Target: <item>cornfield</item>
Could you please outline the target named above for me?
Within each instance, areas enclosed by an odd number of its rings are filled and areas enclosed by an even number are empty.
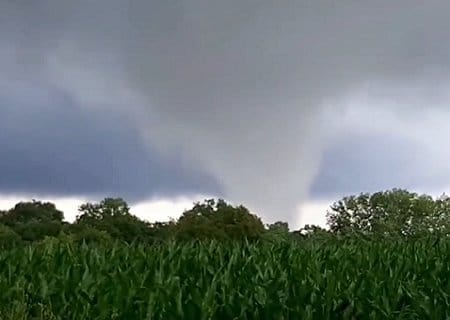
[[[386,241],[348,241],[328,243],[299,243],[289,242],[276,244],[258,243],[169,243],[152,246],[128,245],[117,243],[113,245],[78,245],[65,241],[48,239],[42,243],[5,250],[0,253],[0,319],[268,319],[450,319],[450,240]]]

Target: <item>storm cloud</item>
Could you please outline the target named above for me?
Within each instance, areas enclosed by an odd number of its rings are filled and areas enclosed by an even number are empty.
[[[450,4],[444,1],[378,1],[369,3],[353,1],[213,1],[209,0],[119,1],[48,1],[4,1],[0,12],[1,60],[9,77],[3,76],[2,83],[9,83],[11,78],[32,78],[58,88],[88,115],[96,113],[125,114],[156,159],[181,159],[185,169],[212,176],[223,189],[223,195],[236,202],[243,202],[270,220],[294,220],[295,208],[313,193],[322,193],[327,170],[347,170],[337,162],[351,162],[342,156],[336,161],[323,159],[325,148],[340,129],[360,135],[359,126],[366,122],[367,130],[377,131],[376,124],[384,122],[370,116],[379,109],[379,103],[389,101],[395,126],[401,127],[406,123],[419,123],[424,116],[436,117],[435,109],[446,109],[450,58],[448,36]],[[346,100],[366,89],[378,93],[364,107],[370,111],[344,127],[336,124],[348,110],[361,107]],[[429,131],[425,127],[422,136],[396,139],[399,146],[406,142],[423,146]],[[403,159],[405,147],[388,148],[394,159]],[[396,181],[380,180],[377,187],[403,181],[400,175]],[[386,131],[379,139],[388,139],[399,131]],[[369,152],[362,146],[357,146],[362,153]],[[439,111],[439,119],[449,114]],[[389,166],[389,162],[382,162],[379,166]],[[98,157],[97,165],[105,160]]]
[[[423,147],[415,141],[405,138],[393,137],[384,133],[372,134],[363,134],[357,135],[341,135],[333,140],[329,147],[325,148],[319,172],[311,187],[311,194],[314,198],[323,199],[337,199],[344,196],[366,192],[374,192],[385,189],[396,188],[405,188],[411,190],[435,190],[439,187],[442,193],[449,185],[450,176],[448,168],[443,167],[428,157],[429,153],[425,151]]]
[[[84,112],[67,96],[58,90],[46,90],[36,85],[30,87],[16,85],[23,97],[19,102],[15,95],[9,99],[8,93],[3,92],[0,102],[0,144],[1,148],[0,167],[0,194],[26,194],[30,192],[44,196],[77,196],[90,197],[121,196],[133,202],[147,199],[150,196],[167,196],[185,193],[220,192],[218,185],[213,178],[199,171],[185,169],[182,163],[182,156],[168,160],[160,157],[145,146],[138,131],[124,114],[116,113],[108,113],[93,111],[88,114]]]

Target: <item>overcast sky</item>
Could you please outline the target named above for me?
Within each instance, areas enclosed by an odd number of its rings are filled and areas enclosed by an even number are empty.
[[[293,224],[318,221],[323,218],[323,205],[348,194],[399,187],[430,193],[450,192],[450,89],[450,41],[450,2],[434,0],[361,1],[137,0],[66,1],[62,0],[0,0],[0,199],[17,199],[31,195],[48,199],[99,199],[105,196],[122,196],[144,211],[143,203],[172,202],[177,210],[189,199],[195,201],[206,195],[223,197],[235,203],[243,203],[268,222],[282,220]]]

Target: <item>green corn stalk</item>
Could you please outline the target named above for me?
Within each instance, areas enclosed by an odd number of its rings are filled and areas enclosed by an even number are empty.
[[[0,319],[264,319],[445,319],[450,317],[450,240],[421,239],[409,242],[400,240],[360,241],[341,240],[317,243],[231,243],[209,242],[185,243],[169,242],[152,246],[121,244],[79,244],[53,239],[46,239],[40,243],[0,251]]]

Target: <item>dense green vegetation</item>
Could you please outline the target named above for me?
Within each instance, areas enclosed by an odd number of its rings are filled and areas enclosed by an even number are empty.
[[[333,204],[327,214],[329,230],[311,225],[292,232],[283,221],[267,225],[243,206],[233,206],[222,200],[208,200],[196,204],[176,221],[148,223],[132,215],[127,203],[121,199],[108,198],[98,203],[86,203],[81,206],[79,215],[74,223],[65,223],[63,213],[52,204],[36,201],[21,203],[0,215],[0,319],[445,319],[450,317],[450,201],[446,196],[436,198],[395,189],[378,193],[349,196]]]
[[[306,242],[301,245],[290,242],[273,244],[263,243],[228,243],[212,242],[184,243],[168,242],[164,244],[148,246],[142,245],[133,246],[117,243],[113,245],[76,245],[63,241],[48,239],[41,244],[4,251],[0,255],[1,319],[278,319],[447,319],[450,315],[448,300],[450,291],[450,240],[386,241],[357,241],[345,240],[322,243]]]

